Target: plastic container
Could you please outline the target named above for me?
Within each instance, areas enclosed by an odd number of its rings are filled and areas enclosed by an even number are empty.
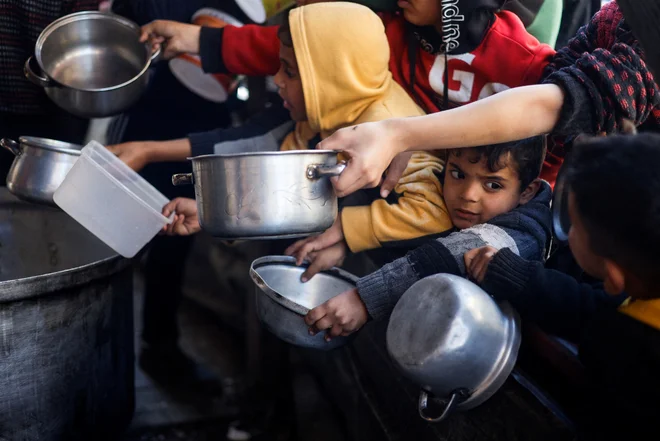
[[[81,156],[71,169],[61,185],[54,194],[53,199],[58,206],[107,245],[124,257],[131,258],[151,240],[164,226],[172,221],[161,214],[163,207],[170,201],[145,180],[99,143],[92,141],[83,148]]]

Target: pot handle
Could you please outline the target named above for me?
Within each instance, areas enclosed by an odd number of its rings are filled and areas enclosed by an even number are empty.
[[[172,185],[177,186],[190,185],[194,183],[193,174],[191,173],[185,173],[183,174],[176,174],[172,176]]]
[[[468,393],[467,389],[458,389],[452,393],[447,405],[439,417],[434,417],[428,416],[425,412],[428,406],[428,392],[421,389],[418,404],[418,409],[420,417],[426,421],[434,423],[440,422],[447,418],[455,409],[458,404],[468,398]]]
[[[321,164],[312,164],[307,167],[306,175],[308,179],[319,179],[323,177],[330,176],[337,176],[341,174],[346,167],[346,162],[341,162],[332,166],[328,166]]]
[[[30,56],[25,63],[24,68],[24,73],[28,80],[29,80],[36,85],[42,87],[50,87],[54,85],[54,82],[42,73],[42,75],[37,75],[33,70],[31,65],[33,60],[33,56]]]
[[[162,45],[159,45],[155,51],[152,54],[150,58],[150,63],[155,63],[159,61],[160,61],[160,57],[162,52],[163,52]]]
[[[7,138],[4,138],[0,140],[0,146],[1,146],[12,153],[16,156],[17,156],[21,155],[22,151],[20,145],[15,141],[11,139]]]

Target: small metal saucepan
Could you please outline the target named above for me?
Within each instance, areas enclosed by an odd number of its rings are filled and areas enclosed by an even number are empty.
[[[423,279],[408,289],[397,304],[391,316],[387,331],[387,347],[391,357],[406,377],[420,385],[419,413],[422,418],[431,422],[442,421],[455,410],[467,410],[480,405],[494,394],[506,380],[514,366],[520,344],[519,320],[514,310],[506,303],[497,304],[485,291],[466,279],[448,274],[438,274]],[[444,411],[438,416],[428,416],[429,394],[444,402]]]
[[[26,61],[24,71],[28,79],[44,89],[49,98],[57,105],[70,113],[86,118],[102,118],[122,113],[138,100],[148,85],[148,69],[159,56],[160,50],[152,54],[150,45],[139,41],[140,27],[128,19],[112,13],[95,11],[82,11],[65,16],[53,22],[42,31],[35,45],[35,58],[39,68],[35,68],[32,56]]]
[[[44,138],[28,137],[20,137],[19,142],[6,138],[0,140],[0,145],[11,152],[16,156],[6,180],[8,190],[18,197],[26,201],[55,206],[53,199],[53,193],[57,190],[76,161],[80,157],[82,146],[78,145]]]
[[[337,163],[337,153],[333,151],[315,150],[298,151],[205,155],[191,158],[193,173],[174,175],[172,179],[174,185],[194,184],[200,222],[202,228],[212,235],[224,239],[267,239],[299,237],[322,232],[332,225],[337,215],[337,198],[328,176],[340,175],[346,164]]]
[[[250,269],[250,275],[257,288],[256,303],[257,315],[266,328],[283,341],[297,346],[322,350],[329,350],[345,345],[352,337],[337,337],[328,342],[324,341],[325,331],[312,336],[308,334],[308,326],[304,323],[304,317],[311,309],[348,290],[355,288],[357,277],[343,270],[336,268],[319,273],[306,283],[302,283],[300,279],[305,267],[295,266],[295,258],[287,256],[268,256],[254,260]]]

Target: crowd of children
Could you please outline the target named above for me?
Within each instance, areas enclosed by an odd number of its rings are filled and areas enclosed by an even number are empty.
[[[163,21],[145,25],[143,38],[166,44],[168,57],[184,52],[199,53],[205,70],[275,76],[284,108],[271,108],[244,127],[201,134],[137,151],[134,146],[113,146],[115,151],[137,169],[149,161],[181,159],[196,154],[316,148],[341,151],[350,162],[334,186],[344,199],[335,224],[324,233],[298,241],[285,251],[308,264],[303,283],[321,270],[340,265],[348,252],[368,251],[382,267],[359,280],[356,287],[311,310],[305,318],[311,333],[324,332],[327,340],[351,334],[371,320],[387,319],[402,294],[419,279],[441,272],[467,276],[496,298],[509,300],[524,318],[552,333],[579,343],[581,360],[590,373],[594,393],[605,403],[592,414],[605,416],[594,425],[600,439],[626,434],[635,439],[655,439],[652,427],[660,386],[654,371],[659,367],[660,309],[653,275],[658,263],[660,208],[660,136],[651,134],[603,136],[573,141],[577,134],[604,135],[619,132],[625,119],[642,129],[657,130],[660,119],[660,93],[640,47],[615,2],[607,3],[567,46],[557,53],[528,34],[518,16],[500,9],[505,2],[493,0],[400,0],[400,12],[377,14],[355,3],[323,2],[292,8],[283,26],[245,26],[214,29]],[[573,152],[565,167],[570,196],[570,248],[578,264],[592,276],[605,281],[603,286],[583,285],[570,276],[543,267],[552,235],[550,204],[555,177],[569,149]],[[164,207],[164,214],[176,216],[164,232],[187,236],[200,230],[194,200],[177,198]],[[380,185],[386,170],[388,183],[380,197],[361,189]]]

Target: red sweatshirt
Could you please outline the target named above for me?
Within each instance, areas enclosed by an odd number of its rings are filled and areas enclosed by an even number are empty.
[[[511,12],[505,11],[495,14],[492,24],[477,47],[469,53],[448,56],[449,81],[448,94],[450,105],[458,106],[483,98],[508,88],[539,83],[543,70],[555,52],[550,46],[539,43],[534,37],[528,34],[519,18]],[[279,67],[279,41],[277,37],[278,26],[263,27],[254,25],[240,27],[228,26],[221,30],[204,29],[200,41],[201,55],[204,69],[209,72],[226,72],[256,76],[274,75]],[[443,78],[445,63],[444,54],[434,54],[424,51],[420,44],[416,44],[414,96],[422,108],[428,113],[440,111],[442,106],[444,85]],[[410,62],[408,38],[405,31],[406,22],[400,14],[381,14],[390,46],[390,69],[395,80],[410,93]]]

